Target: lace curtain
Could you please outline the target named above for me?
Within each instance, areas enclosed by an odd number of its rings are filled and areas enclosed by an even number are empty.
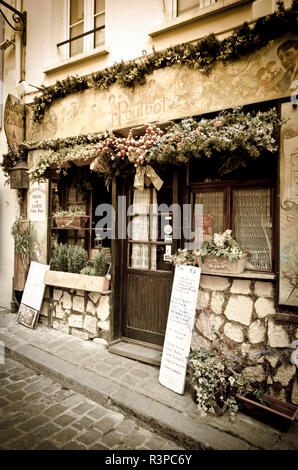
[[[130,235],[132,240],[149,242],[149,226],[150,204],[150,188],[147,188],[142,191],[137,189],[134,190],[131,227],[131,231]],[[148,244],[136,243],[132,243],[131,260],[131,267],[137,269],[148,269],[149,258],[148,253]],[[158,234],[157,202],[156,190],[152,189],[153,195],[151,211],[150,230],[151,240],[156,241]],[[156,246],[151,246],[151,269],[156,271]]]
[[[271,206],[271,193],[269,188],[257,189],[234,190],[233,194],[234,208],[234,227],[235,237],[239,242],[243,250],[251,251],[252,255],[248,261],[246,267],[248,269],[264,270],[269,271],[272,269],[272,229]]]
[[[223,230],[223,222],[224,202],[223,191],[217,191],[215,192],[208,192],[196,193],[195,204],[199,204],[203,205],[203,214],[213,215],[214,219],[214,233],[221,233]]]

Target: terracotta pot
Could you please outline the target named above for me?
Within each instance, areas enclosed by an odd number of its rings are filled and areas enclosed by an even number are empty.
[[[290,425],[295,419],[298,411],[298,407],[294,405],[280,400],[276,398],[269,395],[263,395],[263,399],[266,403],[266,405],[261,404],[238,394],[236,396],[240,404],[243,411],[257,419],[274,426],[281,430],[286,431]]]
[[[243,254],[238,261],[231,262],[228,258],[224,257],[218,257],[214,255],[206,256],[203,264],[199,259],[198,263],[202,273],[210,273],[214,274],[218,273],[231,274],[239,274],[243,272],[247,258],[247,254]]]
[[[84,228],[88,222],[89,216],[85,216],[75,215],[74,216],[70,215],[68,216],[54,216],[54,218],[56,222],[58,228],[62,228],[75,229]]]

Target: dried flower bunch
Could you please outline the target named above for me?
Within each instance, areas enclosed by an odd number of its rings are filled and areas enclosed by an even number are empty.
[[[134,137],[131,130],[126,138],[111,136],[95,145],[98,155],[107,156],[112,161],[117,160],[123,160],[127,159],[136,166],[146,164],[150,160],[149,155],[151,146],[158,141],[163,134],[163,131],[154,124],[149,124],[146,128],[145,133],[138,137]]]

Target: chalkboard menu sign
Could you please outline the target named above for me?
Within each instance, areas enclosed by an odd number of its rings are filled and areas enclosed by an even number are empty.
[[[187,359],[189,354],[197,300],[200,279],[201,269],[197,267],[183,265],[176,266],[170,304],[165,338],[159,377],[159,383],[179,394],[184,394],[186,368],[187,366]]]

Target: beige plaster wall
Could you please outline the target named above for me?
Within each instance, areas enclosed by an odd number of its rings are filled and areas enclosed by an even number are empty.
[[[272,13],[276,5],[276,0],[258,0],[254,2],[251,0],[235,3],[235,6],[205,17],[199,18],[186,24],[178,25],[173,29],[166,31],[167,27],[173,23],[172,0],[110,0],[106,1],[106,41],[104,49],[109,53],[92,56],[82,61],[65,60],[65,45],[57,49],[56,44],[66,39],[66,19],[67,11],[66,4],[67,0],[24,0],[24,8],[28,13],[28,28],[26,58],[26,81],[38,86],[42,84],[48,85],[73,74],[84,75],[109,66],[121,60],[125,61],[142,56],[144,50],[150,53],[153,46],[157,51],[182,42],[194,41],[212,32],[216,33],[220,37],[229,33],[232,29],[245,21],[251,21],[257,17]],[[64,64],[60,70],[55,67],[60,64]],[[227,0],[222,2],[224,6],[231,1]]]
[[[13,275],[14,251],[13,239],[10,233],[12,224],[19,213],[19,207],[17,199],[17,190],[10,190],[10,186],[5,184],[6,178],[0,169],[0,306],[10,307],[12,292],[12,279]],[[15,50],[12,45],[4,51],[3,82],[3,106],[9,93],[15,94]],[[2,155],[7,152],[7,144],[3,126],[0,130],[0,161],[2,161]],[[14,37],[12,30],[7,26],[5,26],[4,38],[9,39]]]

